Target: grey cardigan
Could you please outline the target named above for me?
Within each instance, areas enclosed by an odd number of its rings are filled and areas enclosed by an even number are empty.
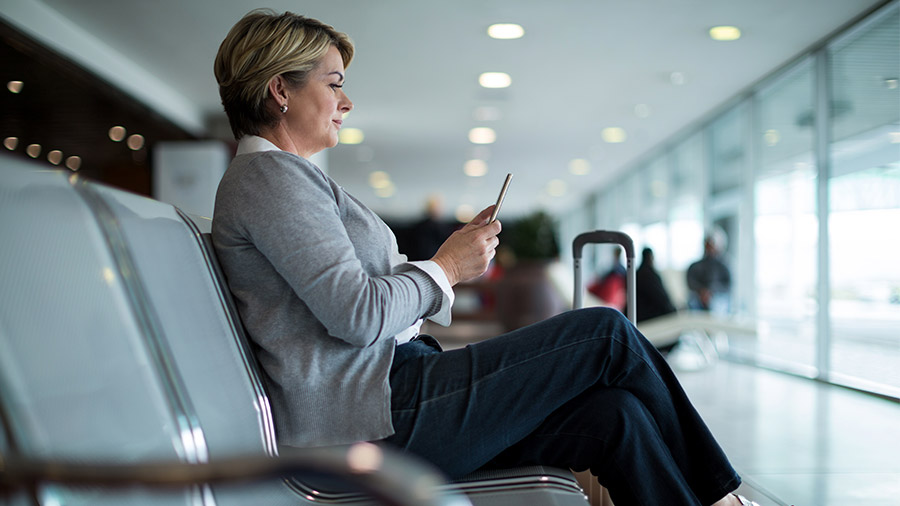
[[[212,230],[213,242],[245,327],[257,348],[257,356],[265,374],[280,444],[309,447],[382,439],[392,434],[389,373],[396,343],[394,336],[424,317],[435,314],[442,304],[443,292],[432,277],[409,263],[391,269],[392,251],[396,250],[396,238],[384,222],[306,159],[281,151],[265,151],[236,155],[221,181],[217,192]]]

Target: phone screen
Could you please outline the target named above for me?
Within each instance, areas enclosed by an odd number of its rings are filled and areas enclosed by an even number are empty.
[[[489,223],[495,222],[501,206],[506,194],[509,185],[512,178],[512,174],[508,173],[506,177],[502,187],[496,203],[495,208],[492,213]]]

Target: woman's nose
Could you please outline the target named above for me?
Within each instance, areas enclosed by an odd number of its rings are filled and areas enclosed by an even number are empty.
[[[353,109],[353,103],[346,94],[342,92],[343,99],[339,105],[340,110],[345,113]]]

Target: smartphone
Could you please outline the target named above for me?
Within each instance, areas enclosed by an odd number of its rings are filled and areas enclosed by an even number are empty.
[[[508,173],[503,184],[494,209],[490,218],[489,223],[495,222],[501,206],[506,194],[509,185],[512,178],[512,174]]]

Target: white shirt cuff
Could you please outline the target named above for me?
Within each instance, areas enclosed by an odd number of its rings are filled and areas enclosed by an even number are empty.
[[[443,326],[448,326],[451,322],[451,310],[455,297],[452,287],[443,270],[434,262],[429,260],[427,261],[419,261],[409,262],[407,263],[423,271],[437,283],[442,292],[442,297],[440,309],[437,313],[427,318]]]
[[[403,344],[411,340],[418,335],[423,321],[422,319],[418,319],[416,323],[394,336],[398,344]]]

